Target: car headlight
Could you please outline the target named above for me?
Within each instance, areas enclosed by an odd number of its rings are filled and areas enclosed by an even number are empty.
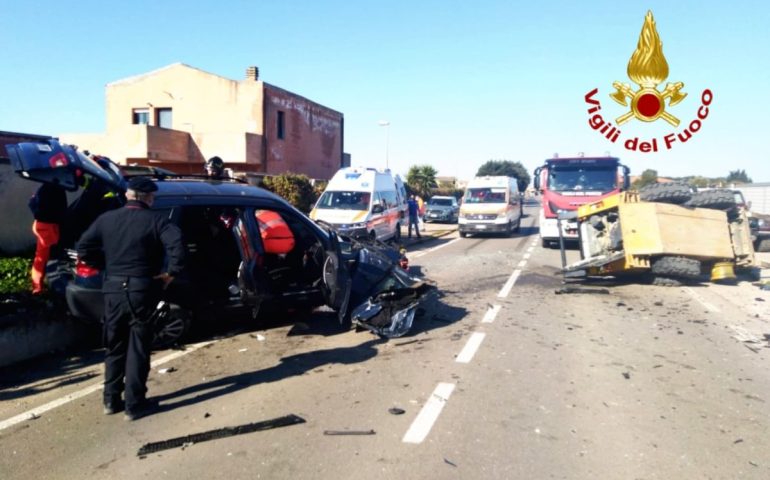
[[[367,225],[366,222],[361,222],[357,223],[354,223],[349,225],[348,227],[352,229],[366,228]]]
[[[501,211],[503,212],[498,212],[498,218],[506,218],[507,216],[507,212],[505,211]]]

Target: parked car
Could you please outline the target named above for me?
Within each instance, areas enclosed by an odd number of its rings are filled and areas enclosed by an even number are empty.
[[[180,227],[186,247],[185,272],[171,283],[165,298],[167,309],[158,325],[157,343],[169,344],[181,338],[203,310],[239,308],[250,309],[255,317],[263,304],[274,303],[296,307],[326,305],[335,310],[341,324],[354,323],[383,336],[399,336],[409,330],[418,304],[436,288],[430,283],[413,278],[397,266],[402,254],[384,245],[360,242],[340,236],[331,229],[323,228],[275,194],[233,179],[214,180],[201,176],[176,176],[163,174],[152,177],[158,188],[152,208]],[[35,181],[57,183],[70,190],[77,190],[82,172],[119,194],[125,193],[126,183],[121,176],[107,171],[92,158],[54,140],[43,143],[22,143],[8,147],[13,169],[24,178]],[[70,255],[59,262],[58,278],[63,279],[63,293],[71,315],[94,322],[101,321],[103,309],[101,286],[102,273],[98,266],[83,264],[71,250]],[[275,230],[260,219],[267,214],[285,228]],[[122,201],[104,203],[106,209],[120,207]]]
[[[754,245],[755,251],[760,252],[770,252],[770,215],[757,214],[755,212],[750,219],[751,232]]]
[[[459,206],[456,198],[451,196],[432,196],[428,202],[423,220],[427,223],[432,222],[440,222],[457,223],[459,216]]]

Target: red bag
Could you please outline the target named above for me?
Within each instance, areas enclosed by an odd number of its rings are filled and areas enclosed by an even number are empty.
[[[295,244],[295,240],[293,234],[288,226],[281,216],[277,212],[266,210],[258,210],[256,213],[256,218],[259,224],[260,231],[265,251],[265,253],[278,254],[286,254],[294,248]]]

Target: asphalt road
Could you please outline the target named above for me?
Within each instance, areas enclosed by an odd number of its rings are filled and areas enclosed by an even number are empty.
[[[520,236],[457,239],[456,233],[409,245],[412,270],[437,282],[444,296],[427,306],[408,336],[384,341],[367,332],[339,331],[329,313],[280,315],[259,326],[243,321],[226,324],[234,332],[178,352],[158,352],[149,385],[150,395],[160,401],[160,412],[132,423],[100,414],[100,352],[36,362],[4,374],[0,398],[0,479],[53,478],[331,478],[335,479],[388,478],[588,478],[770,478],[767,342],[770,294],[748,284],[666,288],[632,284],[589,285],[608,293],[554,294],[563,284],[557,273],[559,253],[539,246],[535,208],[529,208]],[[300,415],[307,423],[204,442],[138,457],[136,452],[145,443],[290,415]],[[53,402],[62,404],[34,416],[29,413]],[[324,431],[365,432],[369,435],[326,435]],[[389,413],[395,406],[405,413]]]

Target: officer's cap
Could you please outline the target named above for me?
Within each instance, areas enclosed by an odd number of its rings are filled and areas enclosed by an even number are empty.
[[[148,177],[144,176],[135,176],[130,179],[128,183],[128,188],[137,192],[144,193],[151,193],[157,191],[158,189],[157,185]]]

